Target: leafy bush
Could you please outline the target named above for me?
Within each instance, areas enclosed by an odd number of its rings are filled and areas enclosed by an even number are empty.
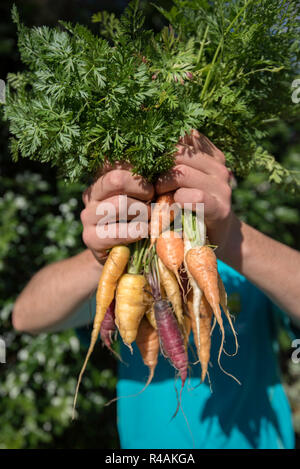
[[[78,214],[82,188],[78,185],[66,186],[60,181],[55,188],[37,173],[27,171],[17,174],[15,178],[0,177],[0,185],[6,190],[0,200],[1,238],[0,245],[0,274],[2,278],[0,285],[0,307],[1,335],[5,341],[7,349],[7,365],[0,365],[0,448],[28,448],[60,446],[65,447],[98,447],[100,443],[106,447],[117,446],[118,442],[115,425],[114,410],[103,410],[104,402],[113,397],[116,382],[115,371],[115,363],[107,352],[100,350],[93,358],[82,387],[78,407],[80,419],[72,424],[71,415],[76,380],[85,354],[74,331],[68,331],[56,334],[43,334],[33,337],[26,334],[16,334],[11,325],[11,314],[16,295],[33,274],[44,265],[72,255],[83,249],[81,238],[81,224]],[[87,421],[92,419],[94,424],[87,433],[80,430]],[[101,427],[94,422],[101,418]]]

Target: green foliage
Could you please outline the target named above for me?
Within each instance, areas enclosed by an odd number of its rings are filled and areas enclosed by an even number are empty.
[[[43,334],[33,337],[26,334],[18,334],[13,329],[11,323],[11,313],[16,296],[35,272],[46,264],[57,261],[75,254],[83,249],[81,238],[81,224],[79,215],[82,186],[78,184],[72,184],[67,187],[61,182],[53,184],[50,178],[44,179],[39,174],[29,171],[15,174],[13,178],[0,175],[0,185],[4,193],[0,200],[0,229],[1,233],[0,248],[0,310],[1,338],[5,340],[7,351],[7,365],[0,364],[0,449],[76,447],[118,447],[113,408],[108,411],[104,409],[105,402],[113,397],[116,383],[115,370],[115,363],[111,356],[99,347],[89,366],[79,398],[78,409],[80,419],[72,423],[72,406],[76,382],[86,351],[80,344],[75,332],[71,330],[59,333]],[[95,419],[101,419],[102,425],[101,430]],[[3,155],[0,155],[1,165],[5,162]]]
[[[285,169],[261,145],[270,130],[270,123],[284,116],[299,113],[299,106],[291,102],[291,85],[296,73],[296,62],[299,57],[298,20],[300,12],[300,4],[278,0],[235,0],[231,2],[198,0],[174,0],[170,11],[157,7],[171,24],[157,33],[146,29],[138,0],[133,0],[120,18],[106,12],[95,14],[91,20],[100,25],[100,36],[93,35],[87,27],[61,22],[57,28],[40,27],[28,28],[21,23],[15,6],[12,11],[13,21],[17,24],[21,58],[26,67],[24,72],[8,76],[8,92],[4,115],[10,124],[12,154],[15,160],[21,155],[57,166],[63,176],[76,181],[88,173],[94,174],[106,158],[110,161],[125,160],[132,163],[134,171],[152,180],[172,166],[175,145],[180,137],[195,127],[212,139],[217,146],[225,151],[229,166],[239,175],[247,175],[252,168],[263,168],[272,182],[296,187],[299,182],[298,174]]]
[[[252,172],[245,180],[239,180],[236,187],[233,191],[233,204],[235,212],[239,218],[257,229],[277,240],[300,250],[299,237],[297,234],[297,230],[300,224],[300,216],[299,212],[300,200],[300,195],[299,191],[295,193],[288,191],[280,190],[269,182],[264,172],[260,171]],[[294,168],[295,171],[300,171],[300,144],[299,137],[295,138],[297,130],[299,131],[299,122],[294,128],[294,137],[289,126],[286,123],[282,122],[272,128],[272,137],[265,145],[267,149],[276,153],[286,168]]]

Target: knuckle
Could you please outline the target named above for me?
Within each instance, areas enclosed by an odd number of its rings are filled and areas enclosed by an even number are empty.
[[[204,191],[203,191],[199,189],[198,190],[197,188],[196,193],[197,202],[203,202],[204,198]]]
[[[87,220],[87,209],[83,209],[80,214],[81,223],[84,225],[86,224]]]
[[[231,187],[227,184],[225,184],[224,187],[224,193],[227,200],[230,200],[232,195],[232,191]]]
[[[186,195],[186,189],[181,187],[177,189],[174,194],[174,199],[176,202],[176,199],[181,199],[185,197]]]
[[[222,180],[229,182],[230,178],[230,173],[227,167],[223,165],[220,165],[219,168],[219,174]]]
[[[122,170],[113,170],[109,172],[108,172],[106,176],[106,184],[108,184],[109,188],[110,188],[115,191],[122,192],[124,188],[124,174]]]
[[[88,197],[87,190],[85,190],[82,195],[82,201],[85,206],[86,206],[88,201]]]
[[[220,211],[221,218],[225,220],[226,219],[227,219],[231,211],[231,205],[228,203],[224,203],[221,208]]]
[[[226,158],[223,152],[219,150],[217,152],[217,156],[220,162],[224,165],[225,165],[226,159]]]
[[[82,200],[85,206],[88,205],[88,204],[90,201],[91,200],[92,186],[89,186],[89,187],[85,189],[82,195]]]
[[[186,165],[182,164],[177,164],[179,165],[176,165],[174,169],[175,169],[175,173],[176,173],[179,179],[183,179],[188,176],[188,167]]]
[[[83,242],[86,246],[90,248],[91,246],[91,241],[92,237],[91,234],[91,230],[85,227],[82,233],[82,238]]]

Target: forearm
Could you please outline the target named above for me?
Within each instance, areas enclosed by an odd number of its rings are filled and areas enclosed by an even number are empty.
[[[242,274],[260,289],[275,303],[283,310],[298,322],[300,318],[300,253],[283,244],[272,239],[244,223],[239,221],[233,213],[230,227],[230,231],[225,246],[217,254],[219,258]]]
[[[76,309],[87,300],[96,288],[102,268],[88,249],[71,258],[51,264],[42,269],[33,277],[17,299],[15,304],[12,318],[15,329],[24,332],[35,333],[52,330],[57,326],[70,318]]]

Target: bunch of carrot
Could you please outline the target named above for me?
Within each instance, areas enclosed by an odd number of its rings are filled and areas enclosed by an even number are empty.
[[[158,198],[152,212],[150,230],[150,239],[140,240],[133,246],[118,245],[111,249],[103,269],[99,282],[96,295],[96,310],[90,344],[78,381],[74,401],[74,411],[80,383],[88,361],[99,336],[104,344],[112,351],[113,336],[118,332],[132,354],[132,342],[136,342],[144,363],[149,369],[149,376],[143,391],[150,383],[154,374],[160,352],[167,358],[177,371],[181,379],[181,393],[187,378],[189,364],[188,357],[189,336],[192,329],[198,359],[201,365],[201,381],[205,380],[210,359],[211,334],[216,322],[219,326],[222,336],[218,359],[221,368],[220,359],[223,348],[225,335],[221,307],[232,329],[236,342],[236,354],[238,345],[234,328],[227,305],[227,295],[217,269],[217,261],[213,247],[209,245],[205,232],[205,226],[193,212],[184,213],[182,234],[176,230],[175,220],[180,211],[174,202],[172,192]],[[175,416],[180,405],[181,394]]]

